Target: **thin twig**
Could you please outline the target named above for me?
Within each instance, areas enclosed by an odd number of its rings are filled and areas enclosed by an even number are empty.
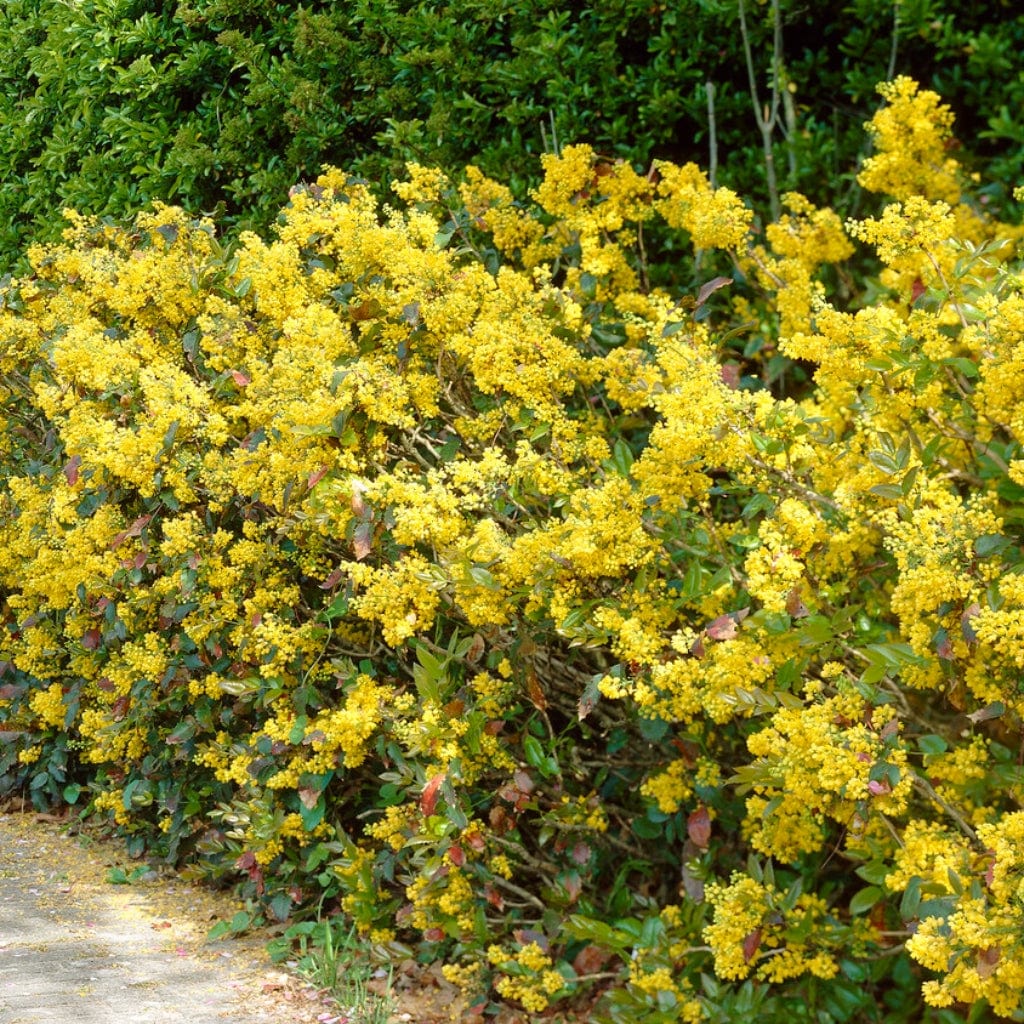
[[[709,179],[712,189],[717,188],[717,178],[718,156],[715,102],[715,89],[713,81],[709,80],[704,84],[707,97],[709,144]]]
[[[916,773],[913,777],[913,784],[919,791],[939,805],[942,809],[973,842],[978,843],[979,841],[977,833],[961,814],[947,801],[938,793],[928,780]]]
[[[898,44],[898,36],[900,25],[900,14],[901,0],[894,0],[893,5],[893,26],[890,55],[887,69],[886,80],[890,81],[894,78],[897,60]]]
[[[771,103],[762,106],[756,80],[751,44],[746,20],[744,0],[738,0],[741,34],[748,76],[749,87],[756,121],[762,137],[769,200],[772,220],[778,221],[781,211],[772,143],[772,135],[777,124],[780,98],[779,85],[782,41],[782,31],[778,0],[772,0],[773,27],[773,77]]]

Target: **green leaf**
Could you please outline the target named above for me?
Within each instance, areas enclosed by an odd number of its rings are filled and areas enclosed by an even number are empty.
[[[974,552],[977,557],[982,558],[1005,550],[1011,543],[1006,537],[999,535],[984,535],[977,538],[973,543]]]
[[[920,877],[914,876],[909,881],[902,897],[899,910],[901,918],[906,921],[916,918],[921,904],[921,889],[922,881]]]
[[[888,475],[892,475],[899,469],[893,453],[877,450],[869,451],[866,458],[877,468]]]
[[[312,832],[316,827],[322,823],[325,814],[326,806],[325,796],[322,792],[312,808],[307,807],[300,803],[299,812],[304,829],[308,832]]]
[[[661,824],[652,822],[645,818],[635,818],[632,822],[631,826],[634,833],[641,839],[655,839],[662,836],[664,830]]]
[[[638,722],[638,727],[641,734],[646,741],[654,743],[661,741],[667,734],[669,730],[669,723],[659,718],[653,718],[641,717]]]
[[[869,487],[869,492],[877,496],[890,500],[899,500],[904,497],[904,493],[900,485],[892,484],[880,484]]]
[[[932,734],[920,736],[917,740],[917,745],[921,752],[927,755],[934,756],[940,755],[946,752],[948,748],[948,744],[944,738],[938,735]]]
[[[301,743],[305,737],[305,733],[308,721],[307,715],[298,715],[289,733],[289,742],[293,745],[297,745]]]
[[[884,356],[878,356],[865,360],[863,365],[867,369],[877,372],[886,372],[892,369],[894,365],[892,360]]]
[[[855,874],[875,887],[883,885],[886,877],[890,872],[890,868],[883,861],[875,860],[862,865],[855,869]]]
[[[956,370],[968,379],[976,379],[979,375],[979,371],[977,366],[972,360],[961,357],[952,357],[941,360],[943,364]]]
[[[628,477],[633,463],[633,454],[626,442],[619,438],[614,444],[612,458],[612,462],[619,475],[623,477]]]
[[[524,757],[528,765],[540,771],[546,764],[547,758],[543,746],[537,738],[531,735],[527,734],[523,741]]]
[[[229,930],[233,933],[237,934],[245,931],[249,929],[252,923],[252,915],[245,911],[239,911],[234,915],[229,923]]]
[[[877,886],[868,886],[854,894],[850,902],[850,913],[855,914],[860,914],[874,906],[886,894]]]
[[[601,696],[599,684],[604,677],[604,673],[599,673],[592,676],[585,685],[578,703],[578,720],[582,721],[589,716],[599,701]]]

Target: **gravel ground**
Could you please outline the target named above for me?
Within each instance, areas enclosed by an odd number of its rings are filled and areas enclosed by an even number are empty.
[[[106,845],[83,846],[81,840],[63,834],[57,823],[29,814],[0,814],[0,1024],[269,1024],[310,1024],[340,1020],[324,1001],[302,983],[271,965],[258,942],[205,943],[205,933],[215,918],[238,907],[220,906],[214,894],[152,872],[148,881],[116,886],[106,880],[117,859]],[[119,862],[126,874],[135,866],[124,858]]]

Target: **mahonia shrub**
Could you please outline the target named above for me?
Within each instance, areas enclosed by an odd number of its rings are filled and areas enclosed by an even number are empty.
[[[439,960],[479,1013],[500,998],[534,1016],[571,1004],[605,1021],[959,1021],[962,1007],[1020,1020],[1024,985],[1022,746],[1024,282],[1017,228],[989,220],[948,148],[952,118],[937,96],[901,78],[886,85],[861,183],[883,194],[880,216],[848,222],[792,193],[779,220],[757,234],[750,208],[692,164],[657,163],[647,176],[577,145],[543,158],[543,180],[526,203],[471,166],[461,181],[412,165],[391,207],[336,169],[292,191],[272,239],[249,233],[227,248],[210,222],[159,205],[125,227],[68,213],[64,244],[30,249],[32,273],[5,283],[0,321],[3,412],[0,566],[3,605],[0,780],[43,807],[69,801],[146,851],[237,889],[248,907],[234,923],[289,918],[319,905],[346,915],[381,954]],[[644,234],[657,229],[699,253],[708,278],[695,295],[674,295],[647,282]],[[841,264],[868,245],[881,268],[852,304]],[[806,370],[806,382],[771,374],[776,357]]]

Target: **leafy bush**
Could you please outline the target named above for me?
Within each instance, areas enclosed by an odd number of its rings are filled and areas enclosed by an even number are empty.
[[[473,168],[461,184],[417,165],[396,189],[404,209],[381,208],[366,186],[334,170],[293,191],[272,240],[247,232],[232,249],[219,242],[213,222],[161,205],[124,227],[72,214],[64,244],[31,249],[32,272],[7,284],[0,313],[4,410],[0,550],[3,603],[2,786],[26,788],[38,805],[77,800],[134,844],[239,888],[249,907],[230,928],[323,905],[342,910],[381,952],[442,960],[478,1007],[499,996],[536,1015],[552,1004],[589,1000],[595,1021],[958,1021],[957,1003],[1019,1018],[1024,962],[1020,668],[1023,309],[1019,230],[988,218],[948,148],[952,118],[934,95],[901,78],[887,86],[860,182],[889,196],[879,217],[847,222],[795,193],[762,234],[748,206],[693,165],[658,164],[649,177],[577,145],[543,158],[543,180],[527,204]],[[706,279],[692,295],[649,286],[650,238],[701,251]],[[883,268],[852,313],[828,302],[858,241],[873,247]]]
[[[55,203],[97,215],[127,216],[152,199],[180,204],[194,214],[218,210],[221,229],[268,228],[283,194],[298,180],[313,180],[327,162],[384,184],[401,175],[406,158],[454,170],[472,162],[519,192],[536,183],[537,157],[584,139],[606,156],[648,166],[652,158],[707,161],[711,147],[707,83],[713,84],[719,179],[768,211],[762,144],[755,126],[737,4],[710,0],[683,6],[641,0],[568,4],[551,0],[476,0],[332,3],[325,0],[192,0],[156,5],[126,0],[9,0],[0,7],[0,260],[9,267],[30,240],[56,240]],[[802,4],[779,0],[782,46],[775,75],[772,6],[748,4],[745,19],[760,110],[776,80],[778,125],[772,133],[782,189],[797,189],[846,215],[862,201],[851,174],[863,142],[862,123],[874,112],[874,82],[905,68],[940,90],[956,111],[971,153],[992,164],[988,198],[1000,208],[1009,198],[1002,183],[1021,176],[1020,137],[1012,115],[1024,99],[1015,59],[1024,41],[1024,15],[1008,16],[1003,2],[975,3],[949,11],[935,0]]]

